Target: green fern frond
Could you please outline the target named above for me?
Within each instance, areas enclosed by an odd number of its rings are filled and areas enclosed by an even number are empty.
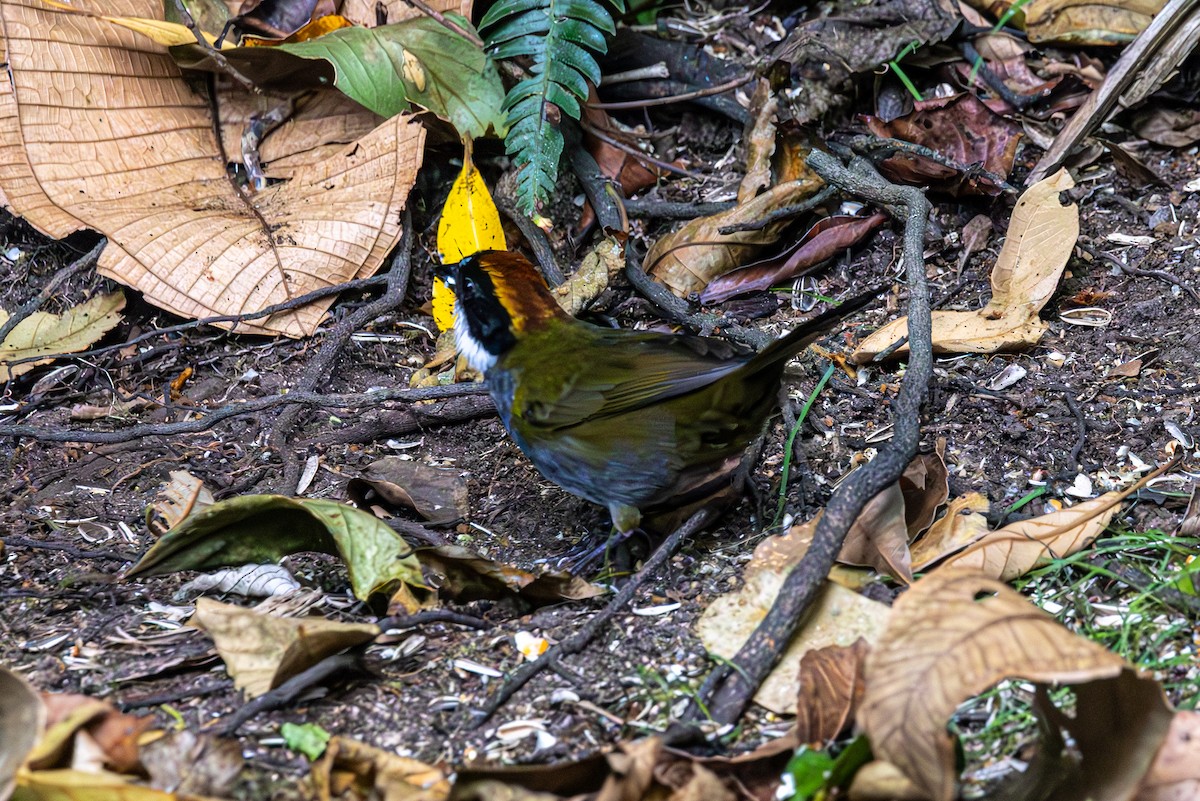
[[[553,189],[564,142],[559,123],[563,113],[578,121],[589,92],[587,82],[600,83],[601,72],[593,54],[607,51],[606,35],[615,34],[615,25],[608,9],[595,0],[500,0],[484,16],[479,25],[492,56],[498,59],[525,56],[531,58],[530,77],[519,82],[508,92],[504,105],[509,127],[505,144],[518,169],[517,182],[518,201],[522,212],[533,215],[538,202],[546,199]],[[625,0],[609,0],[620,12],[625,10]]]

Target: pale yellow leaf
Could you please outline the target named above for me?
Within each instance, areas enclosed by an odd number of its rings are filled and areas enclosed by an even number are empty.
[[[992,300],[983,308],[974,312],[936,311],[931,315],[934,352],[991,352],[1029,347],[1038,342],[1048,326],[1038,318],[1038,313],[1054,293],[1079,234],[1078,206],[1072,202],[1062,203],[1062,193],[1075,186],[1065,168],[1031,186],[1020,198],[1012,214],[1005,242],[992,273]],[[861,343],[850,358],[855,363],[865,363],[907,335],[907,318],[900,318],[875,332]],[[894,351],[898,355],[907,352],[906,345]]]
[[[315,617],[287,618],[266,615],[247,608],[217,602],[207,598],[198,598],[196,604],[196,614],[187,622],[208,632],[237,687],[244,690],[248,697],[257,697],[323,659],[348,647],[371,640],[380,633],[376,625],[342,623]]]
[[[17,364],[11,362],[33,357],[81,351],[92,345],[118,324],[122,318],[120,311],[125,307],[125,298],[121,292],[97,296],[58,315],[46,312],[36,312],[19,322],[0,345],[0,383],[25,373],[38,365],[50,362],[49,358]],[[0,326],[8,319],[7,313],[0,309]]]
[[[936,561],[967,546],[988,534],[988,527],[985,515],[989,508],[988,497],[978,493],[969,493],[948,503],[945,515],[934,523],[926,534],[914,543],[911,549],[912,566],[914,570],[921,570]]]
[[[969,568],[1003,581],[1009,581],[1053,560],[1064,558],[1089,546],[1105,529],[1128,492],[1109,492],[1095,499],[1052,513],[1019,521],[986,534],[964,550],[950,557],[943,563],[944,567]]]
[[[58,10],[94,17],[125,28],[140,34],[163,46],[179,46],[196,44],[197,40],[192,31],[185,25],[152,18],[113,16],[95,13],[88,10],[52,0],[40,0],[46,5]],[[210,45],[215,45],[216,36],[206,31],[201,32]],[[222,42],[222,49],[234,48],[234,43]]]
[[[888,616],[889,607],[832,582],[826,582],[804,624],[787,648],[782,658],[753,698],[757,703],[781,715],[794,713],[798,690],[797,679],[801,660],[810,651],[833,645],[851,646],[860,638],[871,644],[879,637]],[[714,599],[696,625],[696,633],[710,652],[726,658],[733,657],[771,607],[788,572],[807,551],[816,520],[795,527],[785,535],[767,538],[757,548],[745,572],[743,587]]]

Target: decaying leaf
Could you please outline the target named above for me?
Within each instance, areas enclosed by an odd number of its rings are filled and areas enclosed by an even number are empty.
[[[587,308],[609,284],[610,280],[621,272],[625,265],[625,248],[614,238],[610,236],[599,240],[594,248],[585,255],[578,269],[561,285],[552,289],[552,293],[561,307],[569,314],[576,315]]]
[[[339,555],[347,565],[352,591],[363,601],[376,592],[391,592],[398,583],[426,591],[419,564],[411,547],[387,525],[370,514],[333,501],[318,499],[297,499],[275,495],[252,495],[227,499],[197,511],[161,537],[127,573],[125,577],[158,575],[183,570],[205,570],[218,567],[275,562],[286,555],[307,550]]]
[[[800,692],[796,709],[796,737],[801,743],[823,744],[836,738],[853,722],[864,691],[863,668],[870,646],[865,640],[859,639],[849,646],[830,646],[810,651],[801,659],[798,678]]]
[[[721,657],[732,658],[771,607],[786,576],[807,550],[816,520],[795,527],[785,535],[768,538],[759,545],[745,571],[743,587],[714,600],[697,623],[696,632],[708,650]],[[888,606],[827,581],[804,624],[754,698],[757,703],[779,714],[792,714],[799,690],[796,683],[800,661],[808,651],[834,645],[849,646],[861,638],[870,644],[879,636],[888,614]]]
[[[245,762],[239,742],[235,739],[221,738],[206,733],[185,730],[172,732],[142,747],[139,760],[150,777],[151,786],[183,796],[194,796],[224,798],[230,797]]]
[[[1174,716],[1164,741],[1149,771],[1142,779],[1134,801],[1183,801],[1200,798],[1200,711],[1179,711]]]
[[[36,691],[21,677],[7,668],[0,666],[0,731],[6,733],[0,745],[0,798],[10,797],[18,770],[41,737],[46,721],[46,711]]]
[[[795,245],[779,256],[744,266],[713,279],[700,295],[701,302],[707,304],[718,303],[744,293],[768,288],[778,283],[804,275],[813,268],[863,240],[868,234],[887,220],[886,214],[876,213],[863,217],[837,216],[821,219],[807,230]]]
[[[343,623],[316,617],[277,617],[239,606],[221,603],[207,598],[198,598],[196,604],[196,613],[187,623],[204,630],[213,638],[214,644],[237,688],[245,691],[248,698],[261,695],[330,655],[373,639],[381,632],[376,625]]]
[[[0,345],[0,382],[5,382],[53,360],[48,357],[13,365],[18,360],[62,353],[72,353],[86,349],[100,339],[121,321],[125,300],[122,292],[97,296],[58,315],[41,311],[35,312],[17,324]],[[0,308],[0,326],[8,320],[9,314]]]
[[[817,180],[801,179],[773,187],[747,202],[720,214],[696,219],[658,240],[646,255],[643,267],[654,279],[667,286],[674,294],[683,297],[703,290],[711,280],[746,262],[764,246],[776,241],[780,233],[789,221],[774,222],[760,229],[726,234],[718,233],[721,227],[759,220],[771,211],[801,202],[819,189],[820,184]]]
[[[403,799],[407,801],[443,801],[449,796],[450,784],[448,777],[442,770],[417,760],[364,744],[348,738],[335,736],[330,740],[322,757],[313,767],[312,776],[317,798],[321,801],[340,799],[347,801],[368,801],[372,799]]]
[[[1160,145],[1179,148],[1188,147],[1200,140],[1200,109],[1171,109],[1155,104],[1141,109],[1133,118],[1132,127],[1138,136]]]
[[[992,273],[992,299],[983,309],[974,312],[936,311],[932,315],[933,347],[936,352],[988,352],[1030,346],[1037,343],[1048,326],[1037,315],[1052,296],[1077,240],[1079,231],[1078,207],[1074,202],[1062,203],[1060,194],[1075,185],[1065,169],[1031,186],[1021,197],[1012,214],[1007,237]],[[907,318],[900,318],[877,331],[861,343],[850,359],[859,364],[866,363],[907,334]],[[908,351],[905,346],[896,350],[897,355]]]
[[[873,116],[865,118],[870,131],[878,137],[899,139],[926,147],[945,158],[953,167],[914,153],[901,151],[887,157],[879,165],[880,172],[894,181],[935,188],[953,195],[999,195],[1004,188],[987,176],[970,168],[978,164],[993,175],[1006,178],[1011,170],[1022,133],[1020,126],[993,111],[973,94],[965,93],[952,97],[918,101],[909,115],[886,122]]]
[[[1025,7],[1026,30],[1031,42],[1062,42],[1077,45],[1112,45],[1130,42],[1148,26],[1154,16],[1165,5],[1165,0],[1090,0],[1083,2],[1068,0],[1036,0]]]
[[[152,718],[121,713],[106,701],[79,694],[42,693],[42,701],[45,707],[46,731],[29,756],[26,765],[30,770],[43,771],[71,767],[99,770],[106,768],[119,772],[131,772],[138,767],[138,737],[153,724]]]
[[[347,494],[361,509],[373,502],[373,494],[394,507],[402,507],[415,510],[432,525],[445,525],[466,517],[468,512],[467,481],[460,469],[434,467],[398,457],[385,457],[367,466],[360,477],[351,479],[347,486]]]
[[[495,600],[515,596],[537,605],[565,600],[582,600],[603,594],[605,590],[581,578],[565,573],[551,573],[535,574],[512,566],[499,563],[461,546],[446,545],[422,549],[420,553],[421,563],[436,579],[439,595],[463,603],[483,599]]]
[[[941,568],[920,579],[896,601],[884,635],[875,645],[866,661],[866,689],[858,719],[870,738],[875,755],[894,764],[932,800],[950,801],[956,792],[955,744],[945,725],[960,704],[1004,679],[1019,678],[1040,684],[1070,684],[1078,698],[1073,720],[1054,720],[1071,731],[1082,759],[1079,775],[1093,798],[1117,798],[1121,787],[1130,792],[1147,769],[1167,731],[1171,715],[1159,685],[1149,677],[1142,677],[1118,656],[1087,639],[1074,634],[1004,584],[969,570]],[[1018,797],[1041,797],[1048,788],[1042,787]],[[1044,707],[1043,714],[1055,714],[1052,707]]]
[[[381,123],[368,111],[372,129],[356,141],[320,152],[322,158],[295,167],[291,179],[246,196],[231,183],[213,131],[209,100],[190,89],[165,48],[150,46],[137,34],[92,17],[60,11],[33,0],[0,3],[0,38],[13,78],[0,84],[0,152],[11,167],[0,180],[0,189],[10,209],[49,236],[59,239],[85,227],[100,231],[110,239],[99,261],[99,272],[142,292],[149,302],[188,318],[242,313],[285,301],[314,289],[373,274],[399,238],[402,209],[423,155],[424,128],[402,116]],[[332,298],[238,326],[238,330],[303,336],[313,333]],[[119,0],[102,5],[104,13],[161,19],[162,4],[156,0]],[[77,65],[67,81],[63,77],[64,65]]]

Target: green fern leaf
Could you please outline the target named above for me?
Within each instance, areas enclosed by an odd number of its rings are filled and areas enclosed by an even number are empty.
[[[530,77],[517,83],[508,93],[503,106],[509,127],[505,145],[517,168],[518,204],[524,213],[533,215],[539,201],[545,200],[553,190],[564,143],[560,128],[561,114],[578,120],[588,93],[588,82],[599,83],[602,74],[593,54],[607,52],[606,34],[615,34],[615,24],[608,9],[595,0],[500,0],[485,14],[479,26],[492,56],[499,59],[523,56],[531,58]],[[607,0],[620,11],[625,11],[625,0]]]

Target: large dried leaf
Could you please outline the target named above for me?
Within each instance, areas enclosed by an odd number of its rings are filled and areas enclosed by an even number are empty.
[[[330,655],[373,639],[381,632],[374,624],[343,623],[316,617],[292,618],[272,616],[247,608],[201,598],[196,601],[196,612],[188,623],[209,633],[237,688],[244,690],[248,698],[261,695]]]
[[[658,240],[644,259],[644,269],[656,280],[665,285],[675,294],[683,298],[701,291],[716,277],[725,274],[754,256],[762,247],[775,241],[790,221],[774,222],[758,230],[721,234],[721,227],[757,221],[772,211],[801,202],[819,189],[820,183],[815,180],[802,179],[773,187],[747,202],[720,214],[696,219]]]
[[[8,798],[12,790],[17,772],[41,736],[45,725],[46,711],[38,695],[23,678],[4,667],[0,667],[0,732],[5,732],[0,744],[0,798]]]
[[[1110,492],[1092,500],[1052,513],[1019,521],[988,533],[965,549],[945,560],[944,566],[972,569],[1002,581],[1011,581],[1037,567],[1068,556],[1089,546],[1105,529],[1128,492]]]
[[[388,801],[444,801],[450,793],[450,783],[445,771],[425,763],[343,737],[332,737],[321,759],[311,770],[316,800],[327,801],[337,798],[346,801],[365,801],[369,799],[384,799]]]
[[[971,571],[940,568],[920,580],[896,601],[885,634],[876,644],[866,661],[866,689],[859,715],[876,755],[896,765],[932,799],[950,801],[956,790],[955,748],[945,725],[960,704],[1006,678],[1019,678],[1041,684],[1071,684],[1080,698],[1071,728],[1081,754],[1083,780],[1095,799],[1124,799],[1148,767],[1166,732],[1171,715],[1161,690],[1152,679],[1139,677],[1123,659],[1087,639],[1074,634],[1004,584]]]
[[[836,738],[853,722],[865,688],[863,673],[865,661],[871,646],[862,638],[847,646],[830,646],[808,652],[801,660],[798,678],[800,691],[796,709],[796,737],[800,742],[821,745]]]
[[[231,183],[213,133],[209,103],[186,84],[166,49],[102,20],[56,10],[36,2],[5,0],[0,5],[0,28],[12,80],[0,82],[0,188],[11,210],[48,235],[59,238],[86,227],[101,231],[110,239],[98,265],[101,272],[144,293],[148,301],[188,318],[241,313],[284,301],[317,288],[373,274],[400,236],[400,213],[422,157],[424,130],[405,116],[386,121],[355,142],[315,162],[297,166],[290,180],[245,196]],[[301,336],[312,333],[332,300],[326,300],[242,326],[238,329]],[[92,7],[110,14],[151,18],[162,17],[158,0],[115,0]]]
[[[373,502],[372,493],[394,507],[404,507],[414,510],[433,525],[445,525],[465,517],[468,511],[467,482],[461,470],[450,468],[439,468],[396,457],[385,457],[367,466],[360,477],[351,479],[347,486],[347,494],[361,508]]]
[[[119,312],[126,306],[123,293],[117,292],[106,295],[99,295],[58,315],[41,311],[35,312],[17,324],[0,345],[0,383],[29,371],[41,364],[50,363],[50,358],[16,364],[12,362],[45,354],[72,353],[88,348],[118,324],[122,318]],[[0,327],[8,320],[8,313],[0,308]]]
[[[708,650],[721,657],[732,658],[771,608],[786,576],[808,549],[816,520],[795,527],[785,535],[768,538],[757,547],[745,573],[743,586],[714,600],[697,623],[696,632]],[[779,714],[793,713],[798,693],[797,678],[801,659],[810,651],[833,645],[850,646],[861,638],[869,643],[877,639],[888,616],[888,607],[832,582],[826,582],[805,622],[788,646],[782,658],[753,698],[757,703]]]
[[[974,312],[934,311],[932,317],[933,348],[937,352],[992,352],[1003,349],[1027,347],[1037,343],[1048,326],[1037,316],[1056,288],[1079,234],[1078,206],[1072,202],[1063,203],[1060,195],[1075,185],[1065,169],[1029,187],[1019,200],[1011,218],[1007,237],[992,273],[992,299],[983,309]],[[906,316],[888,324],[863,341],[851,356],[852,361],[863,364],[908,334]],[[896,350],[897,355],[908,351],[905,346]]]
[[[463,603],[484,599],[495,600],[516,597],[537,605],[559,602],[563,600],[582,600],[604,594],[604,589],[581,578],[564,573],[548,573],[536,574],[489,559],[469,549],[455,545],[444,545],[420,550],[419,558],[426,570],[435,577],[439,595]]]

